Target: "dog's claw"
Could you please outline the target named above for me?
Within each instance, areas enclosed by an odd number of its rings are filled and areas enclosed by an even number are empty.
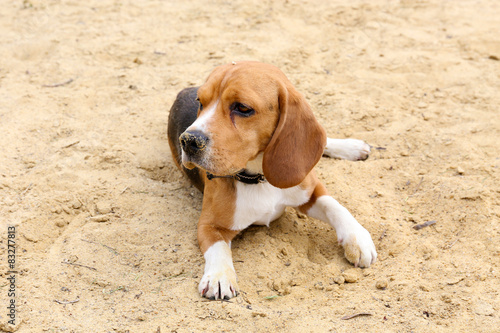
[[[203,289],[201,293],[202,297],[206,297],[205,296],[209,289],[209,283],[207,283],[206,287]]]

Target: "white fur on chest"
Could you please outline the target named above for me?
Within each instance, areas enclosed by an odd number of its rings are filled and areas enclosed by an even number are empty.
[[[309,199],[310,193],[298,186],[286,189],[281,189],[273,186],[267,182],[256,184],[247,184],[236,182],[236,208],[233,223],[232,230],[242,230],[253,224],[266,225],[275,220],[282,215],[287,206],[296,207],[306,203]]]

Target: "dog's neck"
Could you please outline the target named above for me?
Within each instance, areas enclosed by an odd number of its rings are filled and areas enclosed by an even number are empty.
[[[210,181],[215,178],[231,178],[246,184],[258,184],[266,181],[266,180],[263,174],[262,162],[263,160],[263,153],[260,153],[256,158],[248,162],[245,168],[236,174],[232,175],[222,176],[216,176],[207,172],[207,177]]]
[[[252,175],[259,174],[263,174],[263,169],[262,165],[263,159],[263,152],[262,152],[258,154],[256,158],[247,162],[245,169],[246,170],[248,174],[254,174]]]

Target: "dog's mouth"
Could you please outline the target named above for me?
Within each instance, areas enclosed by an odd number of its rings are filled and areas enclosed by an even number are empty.
[[[191,170],[192,169],[197,168],[204,169],[204,167],[198,162],[197,164],[197,161],[199,158],[189,155],[184,151],[182,151],[182,163],[184,167]]]
[[[191,170],[192,169],[197,168],[216,176],[232,176],[242,171],[242,168],[223,168],[219,167],[209,158],[207,156],[206,151],[202,154],[198,154],[192,155],[182,151],[182,163],[184,167]]]

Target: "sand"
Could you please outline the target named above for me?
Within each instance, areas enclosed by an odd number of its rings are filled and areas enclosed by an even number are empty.
[[[4,1],[0,9],[0,304],[0,330],[30,332],[500,332],[500,207],[500,118],[498,109],[500,104],[500,5],[495,1],[264,1],[57,1]],[[322,158],[316,169],[330,192],[371,232],[380,259],[369,269],[354,269],[343,257],[331,227],[290,210],[268,227],[250,227],[233,242],[233,256],[242,294],[228,302],[208,301],[198,296],[197,285],[203,273],[203,258],[197,246],[196,229],[202,198],[174,166],[166,138],[168,110],[181,88],[200,85],[216,65],[239,60],[257,60],[279,66],[307,99],[330,137],[363,139],[373,146],[371,157],[362,163]],[[8,226],[15,227],[15,298],[9,297]],[[10,299],[16,303],[15,325],[7,324]],[[413,226],[430,221],[436,224],[417,230]]]

